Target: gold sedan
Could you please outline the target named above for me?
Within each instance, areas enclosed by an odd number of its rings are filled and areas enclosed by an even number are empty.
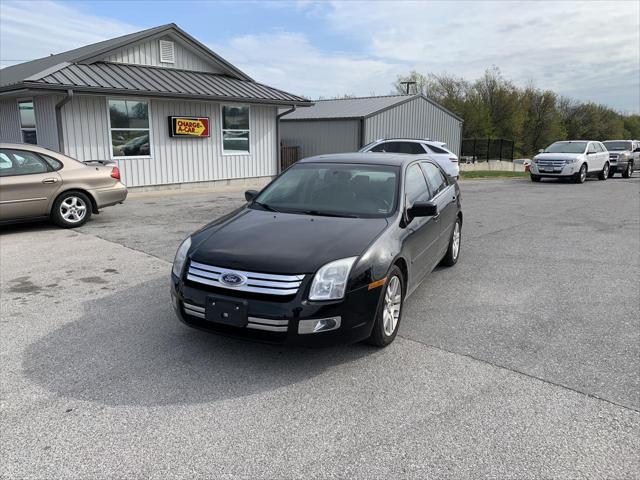
[[[120,173],[117,166],[102,164],[108,162],[91,162],[83,163],[56,152],[32,145],[0,143],[0,224],[36,219],[50,219],[61,227],[70,228],[82,225],[101,208],[121,203],[127,198],[127,188],[120,180]]]

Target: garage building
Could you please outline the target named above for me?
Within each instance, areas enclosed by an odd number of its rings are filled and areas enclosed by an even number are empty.
[[[385,138],[422,138],[445,142],[452,151],[459,156],[461,143],[463,120],[448,110],[422,95],[399,95],[327,100],[318,100],[312,107],[296,110],[281,117],[281,139],[286,146],[299,147],[301,158],[322,154],[356,151],[363,146],[375,140]]]
[[[304,98],[258,83],[175,25],[169,24],[13,66],[0,70],[0,141],[32,143],[61,152],[79,160],[115,160],[120,168],[124,183],[130,186],[140,186],[241,179],[266,179],[278,173],[278,108],[304,107],[313,104]]]

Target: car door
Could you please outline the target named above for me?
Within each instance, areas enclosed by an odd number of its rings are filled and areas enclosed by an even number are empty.
[[[597,141],[597,145],[600,152],[600,160],[601,168],[599,169],[603,169],[605,164],[609,161],[609,153],[607,149],[603,143]]]
[[[0,221],[43,216],[50,214],[48,208],[50,201],[58,191],[62,182],[59,174],[53,171],[44,159],[35,153],[23,150],[4,149],[0,151]]]
[[[425,174],[432,196],[430,200],[438,206],[438,210],[440,217],[440,222],[441,226],[440,231],[438,261],[448,246],[457,215],[456,200],[457,196],[454,184],[448,180],[448,176],[442,170],[438,165],[428,161],[422,161],[420,164]]]
[[[600,164],[599,152],[596,146],[595,142],[589,142],[587,148],[587,159],[588,171],[592,172],[597,171],[602,169],[602,166]]]
[[[406,214],[407,210],[417,201],[428,201],[431,195],[424,174],[417,161],[406,169],[404,185],[406,233],[405,242],[405,247],[410,259],[409,284],[414,285],[436,265],[439,246],[440,228],[440,220],[438,216],[409,218]]]

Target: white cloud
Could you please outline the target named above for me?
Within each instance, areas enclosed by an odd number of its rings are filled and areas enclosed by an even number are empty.
[[[348,94],[368,95],[372,93],[379,94],[387,94],[391,89],[391,83],[404,67],[390,60],[381,60],[340,52],[324,52],[312,45],[305,36],[299,33],[280,32],[275,34],[249,35],[236,37],[226,44],[211,45],[212,49],[240,68],[258,81],[284,90],[311,98],[326,97]]]
[[[2,0],[0,4],[0,59],[3,67],[75,48],[140,30],[141,28],[119,21],[84,13],[75,8],[50,1],[27,1],[13,2]]]
[[[587,100],[605,102],[622,110],[640,111],[640,1],[573,2],[496,1],[490,2],[341,2],[331,2],[323,17],[335,32],[349,37],[360,45],[370,58],[383,59],[393,58],[423,72],[447,72],[475,79],[489,66],[498,65],[505,75],[520,84],[533,80],[536,85]]]

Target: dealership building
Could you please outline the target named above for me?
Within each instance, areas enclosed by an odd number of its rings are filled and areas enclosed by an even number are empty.
[[[33,143],[68,155],[79,160],[112,160],[118,163],[125,184],[131,187],[245,179],[267,179],[279,172],[279,143],[278,112],[313,105],[307,99],[258,83],[175,25],[169,24],[6,68],[0,71],[0,141]]]

